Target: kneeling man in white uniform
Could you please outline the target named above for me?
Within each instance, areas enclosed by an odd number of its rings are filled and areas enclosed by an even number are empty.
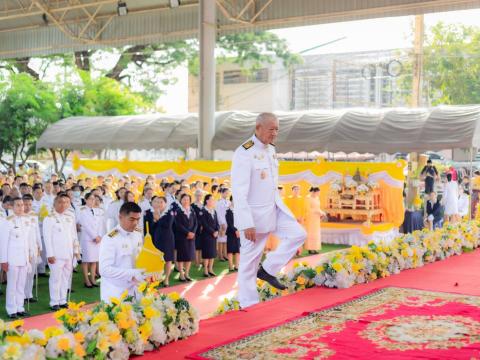
[[[297,250],[305,241],[306,233],[290,211],[283,202],[278,191],[278,162],[274,142],[279,132],[279,121],[273,113],[262,113],[257,117],[255,135],[238,148],[233,156],[231,176],[233,197],[235,204],[235,225],[240,232],[241,237],[240,259],[238,279],[239,288],[238,297],[241,307],[246,308],[259,302],[259,296],[257,291],[256,282],[257,277],[268,282],[273,286],[281,290],[286,288],[275,276],[291,259],[295,254]],[[259,267],[266,242],[270,233],[274,233],[280,239],[280,243],[276,250],[268,253],[263,264]]]
[[[143,234],[138,230],[138,225],[142,218],[142,210],[138,205],[132,202],[126,202],[121,207],[119,213],[119,224],[109,233],[103,237],[100,243],[99,260],[99,271],[101,276],[100,291],[102,301],[109,303],[112,297],[119,298],[124,291],[128,289],[129,295],[135,295],[136,285],[144,279],[144,270],[135,268],[135,261],[137,256],[141,249],[143,242]]]

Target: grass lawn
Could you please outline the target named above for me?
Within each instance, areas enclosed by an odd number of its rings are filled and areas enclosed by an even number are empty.
[[[100,292],[99,288],[94,288],[90,289],[84,287],[80,266],[76,267],[79,272],[73,274],[73,288],[74,292],[71,295],[71,301],[77,302],[84,301],[88,303],[99,301],[100,297]],[[48,278],[40,277],[38,284],[38,303],[30,303],[30,309],[24,308],[31,316],[50,312],[49,303],[49,297]],[[5,295],[6,285],[0,285],[3,293],[0,297],[0,319],[8,319],[5,307]],[[217,275],[228,273],[228,262],[215,261],[214,270]],[[190,277],[195,280],[204,280],[202,269],[192,265],[190,273]],[[348,247],[349,246],[342,245],[322,244],[322,248],[321,252],[324,253]],[[170,280],[170,285],[183,284],[178,281],[179,274],[175,271]],[[309,255],[305,250],[300,257],[304,257]],[[35,285],[34,287],[34,297],[35,295]]]

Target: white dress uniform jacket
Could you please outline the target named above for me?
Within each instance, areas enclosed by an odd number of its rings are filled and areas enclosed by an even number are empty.
[[[284,205],[278,190],[278,170],[279,164],[276,157],[275,148],[272,144],[265,145],[254,136],[236,150],[233,157],[231,174],[232,178],[232,192],[235,205],[235,225],[240,232],[241,247],[238,280],[239,288],[238,297],[241,307],[245,308],[259,302],[259,298],[256,285],[257,272],[269,234],[273,233],[280,238],[280,245],[273,251],[268,253],[262,265],[265,271],[271,275],[275,275],[285,266],[305,240],[306,232],[298,223],[289,209]],[[244,231],[250,228],[256,228],[256,242],[246,239]]]
[[[123,200],[117,200],[112,202],[111,202],[107,209],[107,231],[109,231],[117,226],[118,222],[119,213],[120,209],[124,202]]]
[[[218,237],[218,242],[221,243],[226,243],[227,241],[227,237],[225,232],[227,227],[226,216],[226,212],[227,210],[230,206],[230,201],[227,200],[222,198],[217,202],[216,209],[218,220],[220,226],[223,227],[223,235]]]
[[[31,269],[30,258],[30,252],[29,227],[26,216],[20,216],[12,215],[7,218],[1,220],[0,243],[0,263],[8,263],[6,298],[6,310],[9,315],[24,312],[25,285],[28,271]]]
[[[103,217],[97,209],[90,208],[87,206],[82,206],[78,214],[77,221],[81,228],[80,233],[80,244],[82,256],[82,261],[89,263],[92,262],[97,262],[99,258],[99,243],[93,240],[97,237],[102,237],[105,235],[103,221]]]
[[[142,270],[135,268],[135,260],[142,247],[143,238],[142,233],[138,231],[130,232],[125,231],[119,224],[108,234],[103,237],[100,245],[99,270],[102,277],[100,288],[101,300],[108,303],[112,297],[119,297],[127,289],[130,295],[134,295],[137,282],[143,280]]]
[[[50,298],[50,306],[54,306],[66,304],[67,300],[67,292],[71,285],[71,279],[73,268],[76,264],[76,258],[80,252],[76,228],[75,218],[70,212],[66,211],[62,214],[54,211],[44,219],[43,228],[43,233],[47,259],[55,256],[55,264],[49,264],[50,272],[49,284]]]
[[[41,253],[43,249],[40,228],[39,219],[36,213],[32,211],[28,214],[25,215],[29,229],[29,233],[28,237],[30,244],[30,264],[31,266],[27,275],[26,283],[25,288],[25,297],[29,299],[33,297],[33,293],[32,293],[34,281],[35,271],[37,267],[42,261]]]
[[[233,156],[231,178],[232,176],[232,192],[235,204],[235,226],[239,230],[244,230],[250,228],[256,228],[256,233],[269,233],[276,229],[276,207],[289,216],[294,217],[291,212],[281,199],[278,189],[278,170],[279,166],[274,145],[265,145],[254,135],[251,140],[247,142],[236,150]]]

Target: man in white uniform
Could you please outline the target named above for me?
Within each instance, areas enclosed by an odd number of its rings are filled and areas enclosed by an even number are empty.
[[[119,298],[122,293],[127,289],[130,295],[135,295],[136,285],[144,279],[143,270],[135,268],[135,260],[142,247],[143,233],[138,230],[138,223],[142,220],[141,209],[136,203],[128,202],[122,205],[119,212],[119,224],[108,234],[103,237],[100,243],[99,265],[101,278],[100,288],[101,300],[108,303],[112,297]]]
[[[233,157],[231,174],[233,199],[235,203],[235,225],[240,232],[241,244],[238,280],[239,286],[238,299],[242,308],[246,308],[259,302],[259,296],[257,291],[256,282],[257,277],[268,282],[275,287],[282,290],[286,287],[274,276],[286,265],[306,239],[306,232],[298,223],[291,212],[284,204],[278,191],[278,161],[273,143],[277,137],[279,125],[278,120],[274,114],[268,113],[262,113],[257,118],[255,135],[236,150]],[[263,264],[259,267],[266,241],[270,233],[274,233],[281,240],[279,245],[275,251],[268,253]]]
[[[29,236],[30,232],[24,212],[23,202],[21,198],[13,198],[13,215],[1,220],[0,243],[0,261],[3,271],[7,273],[6,308],[9,318],[13,319],[18,317],[27,315],[24,308],[25,284],[30,265],[30,245]]]
[[[29,271],[27,274],[25,289],[25,297],[30,303],[37,302],[37,299],[33,297],[33,293],[34,277],[36,272],[37,266],[41,261],[42,243],[39,221],[38,216],[32,209],[33,196],[27,194],[22,197],[24,205],[24,214],[30,233],[28,237],[30,242],[30,264]]]
[[[53,205],[53,201],[51,202],[47,198],[41,185],[42,184],[35,184],[33,188],[33,199],[32,208],[33,211],[38,217],[41,235],[43,232],[42,228],[44,217],[50,212]],[[37,268],[39,276],[46,277],[46,268],[47,262],[46,258],[45,247],[42,240],[41,260]]]
[[[75,219],[66,211],[70,206],[69,196],[64,193],[59,193],[56,197],[54,203],[54,211],[44,219],[43,228],[44,241],[46,249],[47,259],[50,270],[49,286],[50,296],[50,305],[52,310],[57,310],[62,307],[67,307],[67,294],[70,287],[73,268],[76,264],[76,260],[80,258],[79,247]]]

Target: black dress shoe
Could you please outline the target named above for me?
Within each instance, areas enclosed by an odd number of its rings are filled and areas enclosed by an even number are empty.
[[[84,284],[84,287],[87,288],[93,288],[93,286],[91,285]]]
[[[30,299],[26,299],[25,298],[24,303],[35,303],[39,301],[35,298],[28,298]]]
[[[9,314],[8,317],[10,319],[17,319],[17,317],[18,317],[16,313],[14,314]]]
[[[60,308],[68,308],[68,306],[66,303],[64,304],[59,305]]]
[[[92,287],[94,287],[98,288],[100,286],[96,284],[92,284]]]
[[[206,273],[205,273],[202,275],[206,278],[210,278],[210,274]]]
[[[50,276],[46,273],[39,273],[38,275],[39,277],[43,277],[46,278]]]
[[[257,273],[257,278],[258,278],[267,282],[272,286],[279,290],[285,290],[287,286],[285,286],[279,282],[279,281],[276,277],[269,274],[263,269],[263,265],[262,267],[261,265]]]
[[[30,316],[30,314],[26,312],[19,312],[18,314],[17,312],[17,317],[25,317]]]
[[[179,281],[182,282],[187,282],[188,281],[185,277],[185,279],[179,278]]]
[[[50,308],[52,311],[56,311],[60,310],[60,306],[58,305],[53,305],[55,306],[51,306]]]
[[[190,277],[186,276],[185,278],[187,282],[189,282],[193,281]]]
[[[213,277],[214,277],[217,275],[213,272],[209,272],[209,275]]]

